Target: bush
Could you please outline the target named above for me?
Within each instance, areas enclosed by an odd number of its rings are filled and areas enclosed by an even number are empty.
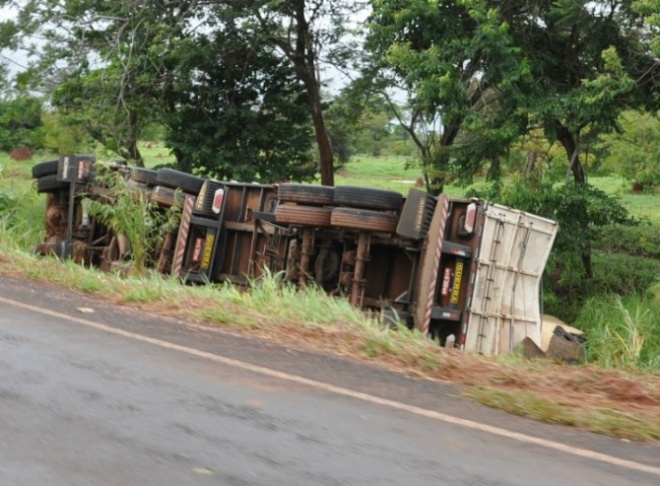
[[[100,171],[95,180],[110,187],[112,200],[110,204],[105,201],[86,199],[91,215],[97,217],[100,222],[108,227],[117,235],[125,235],[130,243],[130,256],[133,263],[134,271],[139,274],[143,272],[147,266],[152,252],[158,245],[165,234],[178,226],[181,208],[176,205],[164,213],[140,191],[130,192],[126,181],[119,172],[110,172],[98,162],[97,167]]]
[[[42,148],[41,127],[42,103],[40,99],[27,95],[21,95],[14,98],[0,100],[0,149],[4,151],[9,151],[18,147],[25,146],[33,148]]]
[[[543,298],[544,312],[558,317],[568,322],[572,322],[577,319],[585,302],[589,299],[599,296],[614,294],[625,296],[644,293],[648,289],[660,278],[660,261],[650,258],[621,254],[608,254],[595,251],[593,255],[594,279],[585,279],[584,275],[579,266],[562,263],[555,263],[549,267],[544,278],[544,287]]]
[[[93,140],[89,135],[85,127],[85,120],[75,115],[65,115],[53,110],[44,114],[42,118],[43,123],[42,130],[44,148],[52,151],[56,153],[78,153],[87,151],[89,147],[93,146]]]
[[[625,295],[644,290],[652,283],[652,272],[660,276],[660,262],[647,259],[638,259],[627,255],[599,253],[591,250],[602,247],[603,228],[622,228],[633,223],[619,199],[608,195],[602,191],[591,186],[580,186],[570,183],[555,185],[549,182],[532,177],[515,180],[512,184],[502,187],[495,185],[478,195],[506,205],[558,221],[559,229],[548,264],[544,281],[544,292],[543,299],[545,311],[570,322],[576,318],[584,301],[588,298],[613,292]],[[591,255],[593,278],[589,278],[584,259],[585,255]],[[628,239],[633,240],[633,234],[632,229]]]
[[[606,253],[624,253],[630,255],[641,256],[660,259],[660,227],[655,225],[647,224],[639,224],[635,225],[609,225],[595,229],[594,248]]]

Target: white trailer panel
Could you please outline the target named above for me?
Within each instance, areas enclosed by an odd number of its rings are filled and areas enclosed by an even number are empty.
[[[469,314],[465,340],[465,349],[489,355],[509,353],[526,337],[530,337],[536,344],[541,345],[542,317],[540,307],[540,289],[542,276],[558,227],[555,221],[488,202],[484,212],[484,224],[476,262],[477,268],[475,275],[473,295],[468,310]]]

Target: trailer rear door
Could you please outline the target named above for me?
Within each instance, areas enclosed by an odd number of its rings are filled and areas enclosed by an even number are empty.
[[[489,355],[507,353],[513,350],[525,337],[529,337],[540,346],[542,318],[540,308],[540,288],[542,276],[558,227],[554,221],[499,205],[489,203],[484,212],[485,218],[478,255],[473,294],[468,310],[469,316],[462,337],[465,349]]]

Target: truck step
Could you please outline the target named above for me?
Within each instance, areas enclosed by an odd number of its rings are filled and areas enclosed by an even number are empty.
[[[432,310],[431,318],[435,320],[442,320],[456,322],[460,322],[462,316],[462,312],[458,309],[442,307],[438,306],[434,306]]]
[[[443,241],[442,254],[447,254],[459,256],[466,258],[470,258],[473,252],[471,247],[448,241]]]

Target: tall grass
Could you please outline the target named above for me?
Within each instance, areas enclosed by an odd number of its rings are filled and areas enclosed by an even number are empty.
[[[43,201],[33,188],[29,174],[29,165],[27,165],[0,159],[0,242],[4,245],[16,246],[24,248],[31,247],[42,240],[44,228],[44,214],[45,206]]]
[[[638,369],[656,372],[660,372],[660,299],[652,295],[634,295],[623,298],[618,296],[595,297],[587,301],[575,325],[587,333],[586,360],[607,368]]]
[[[180,208],[176,205],[169,209],[166,213],[159,211],[157,205],[151,202],[144,191],[131,191],[124,177],[119,173],[107,171],[103,176],[97,176],[97,180],[101,180],[107,184],[111,191],[113,201],[85,200],[89,205],[90,214],[94,215],[104,224],[113,230],[116,235],[125,235],[130,243],[130,253],[134,271],[139,274],[144,272],[151,252],[156,248],[166,233],[173,230],[179,224]]]

